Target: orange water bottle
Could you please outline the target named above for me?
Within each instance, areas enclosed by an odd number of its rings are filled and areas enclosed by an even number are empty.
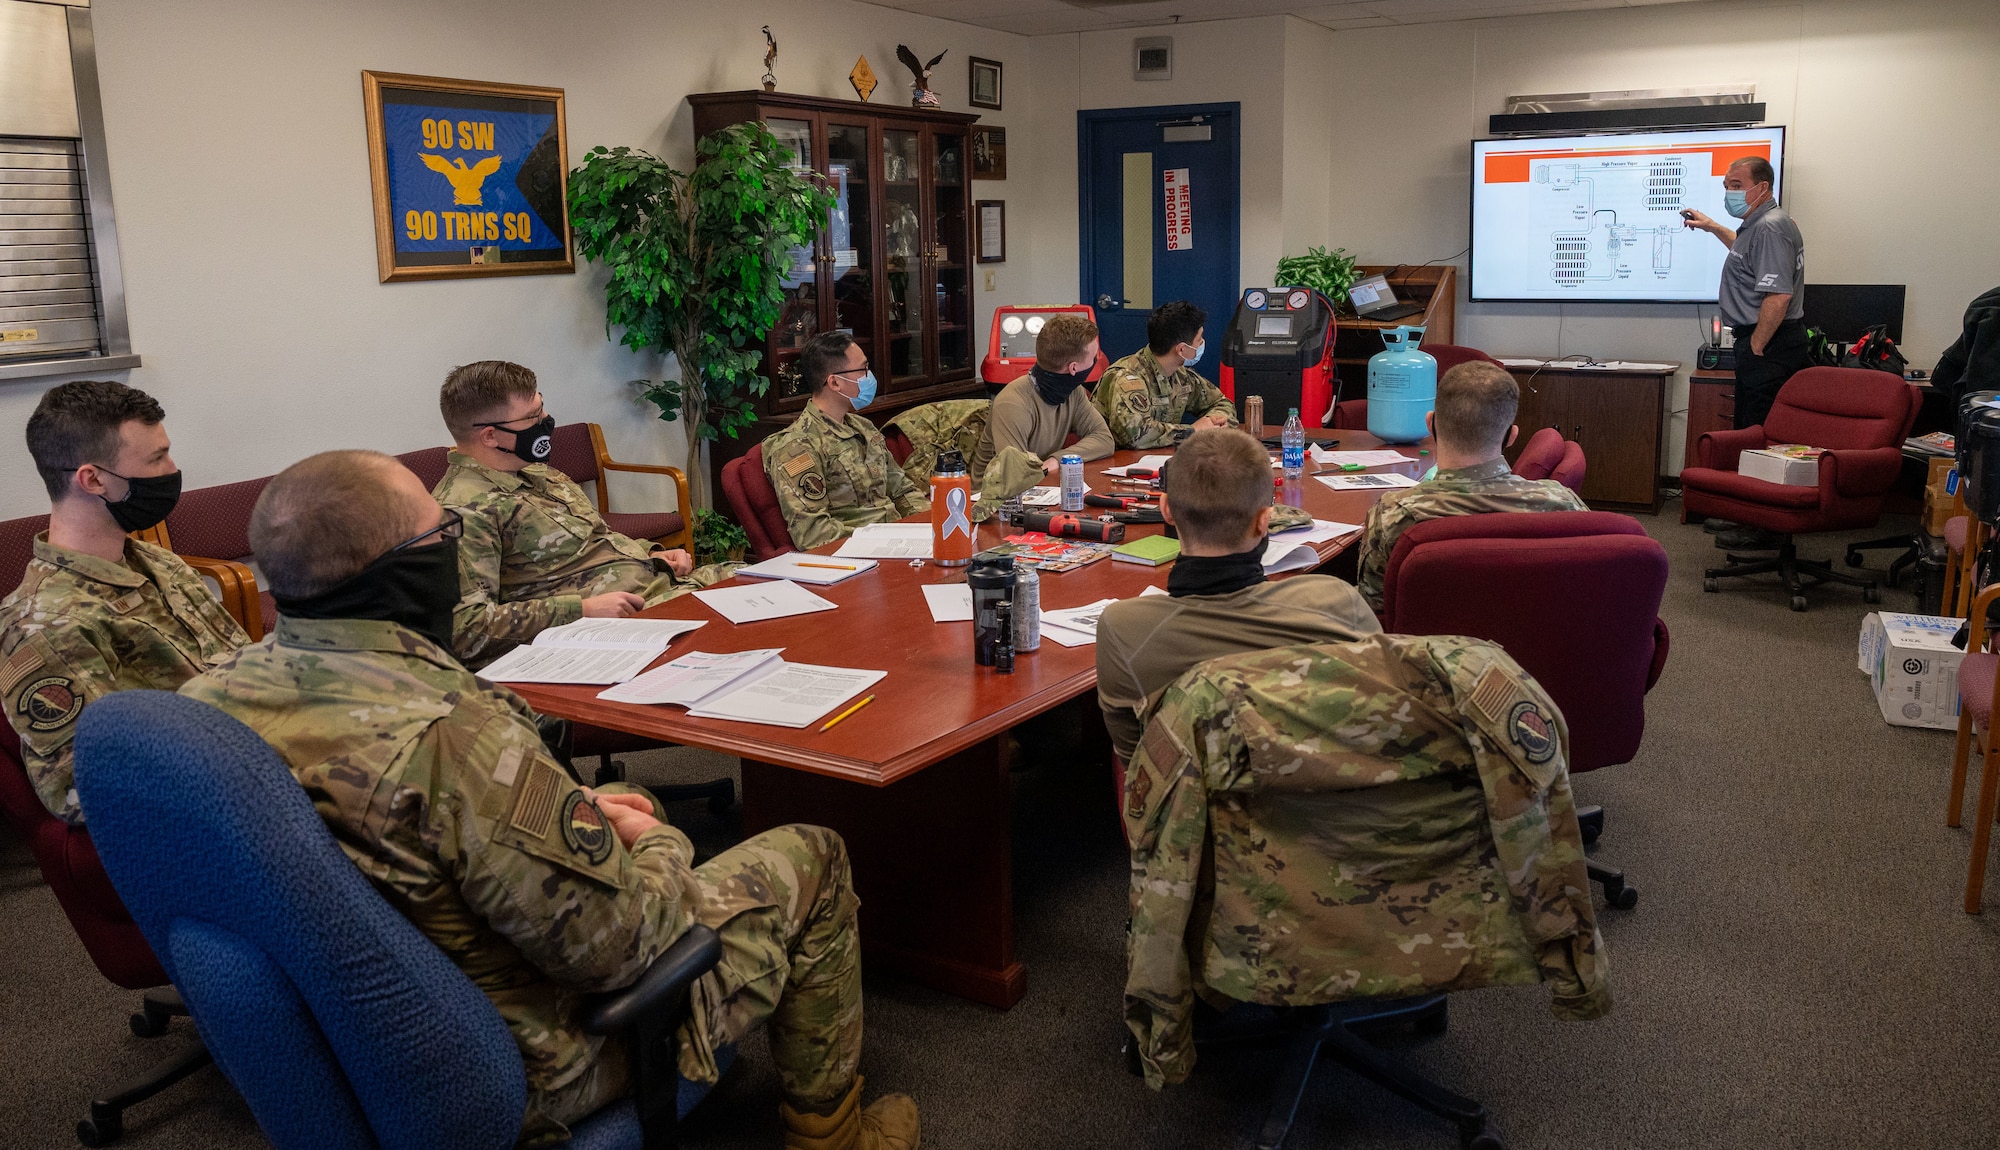
[[[968,564],[975,549],[973,525],[970,518],[971,485],[963,455],[955,450],[946,450],[939,455],[930,483],[933,562],[945,566],[958,566]]]

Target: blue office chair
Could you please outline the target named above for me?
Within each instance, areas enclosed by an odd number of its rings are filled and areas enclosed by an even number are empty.
[[[76,742],[76,780],[105,869],[181,994],[207,1047],[277,1147],[495,1149],[513,1147],[525,1112],[525,1074],[516,1044],[498,1012],[480,990],[384,899],[341,852],[302,788],[269,745],[236,719],[206,704],[160,691],[127,691],[93,702],[80,721]],[[628,1032],[637,1098],[609,1107],[574,1127],[575,1150],[672,1147],[677,1120],[703,1093],[677,1077],[675,1032],[686,1012],[689,985],[718,961],[721,946],[715,932],[697,925],[629,989],[597,999],[585,1025],[592,1033]]]

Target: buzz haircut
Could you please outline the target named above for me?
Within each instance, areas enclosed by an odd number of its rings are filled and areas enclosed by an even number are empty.
[[[1438,381],[1434,411],[1437,438],[1465,451],[1498,452],[1503,448],[1509,428],[1515,423],[1519,402],[1519,386],[1502,366],[1484,361],[1464,362],[1446,371]]]
[[[827,331],[814,336],[804,346],[798,358],[798,369],[800,383],[809,394],[816,395],[827,385],[832,373],[843,366],[849,349],[857,342],[845,332]]]
[[[1148,318],[1147,328],[1148,348],[1156,356],[1167,354],[1180,344],[1191,344],[1203,329],[1207,316],[1205,310],[1190,301],[1171,301],[1155,309]]]
[[[165,419],[162,407],[148,393],[118,382],[85,380],[64,383],[45,392],[26,424],[26,441],[30,455],[51,499],[59,502],[70,494],[70,476],[85,463],[108,467],[119,454],[122,424],[135,420],[152,427]]]
[[[1036,362],[1044,371],[1058,371],[1079,359],[1092,342],[1098,339],[1099,330],[1096,324],[1081,314],[1073,312],[1065,312],[1049,317],[1036,339]]]
[[[1167,468],[1166,495],[1178,533],[1208,547],[1236,547],[1251,533],[1258,513],[1273,504],[1270,456],[1260,441],[1239,428],[1211,428],[1197,430],[1177,448]]]
[[[1760,183],[1775,187],[1775,172],[1768,160],[1760,156],[1748,156],[1737,160],[1730,164],[1731,168],[1741,167],[1745,170],[1753,184]]]
[[[340,450],[316,454],[288,467],[270,480],[254,505],[247,535],[254,556],[275,597],[298,598],[317,595],[348,580],[418,529],[402,496],[389,482],[390,469],[403,466],[390,455],[364,450]]]
[[[440,409],[445,425],[457,443],[469,442],[475,435],[478,423],[493,416],[514,399],[534,396],[538,390],[537,378],[532,370],[509,361],[487,360],[456,367],[447,375],[440,393]]]

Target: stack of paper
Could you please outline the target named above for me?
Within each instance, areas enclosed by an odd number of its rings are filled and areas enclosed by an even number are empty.
[[[1354,450],[1327,450],[1315,444],[1309,447],[1309,455],[1316,464],[1327,466],[1357,465],[1363,467],[1391,465],[1407,462],[1407,458],[1397,451],[1386,449]]]
[[[738,575],[772,579],[789,579],[795,582],[824,585],[837,583],[874,568],[877,561],[869,559],[829,557],[806,553],[790,552],[737,570]]]
[[[689,715],[803,729],[884,677],[886,672],[789,663],[780,658],[782,647],[729,654],[688,653],[626,684],[600,693],[598,697],[609,701],[648,704],[674,704],[689,707]]]
[[[1362,526],[1315,519],[1309,528],[1298,529],[1270,537],[1261,562],[1268,575],[1297,570],[1308,570],[1318,566],[1322,561],[1314,544],[1325,542],[1362,530]]]
[[[834,553],[837,558],[897,559],[928,559],[932,552],[932,527],[928,524],[889,523],[865,525],[858,528]]]
[[[1172,458],[1168,455],[1146,455],[1132,464],[1104,468],[1102,473],[1109,476],[1126,477],[1133,468],[1157,473],[1161,466]]]
[[[1119,601],[1115,598],[1105,598],[1085,606],[1041,612],[1041,636],[1064,646],[1076,646],[1094,643],[1096,629],[1103,610],[1109,605]]]
[[[622,683],[638,674],[680,635],[702,627],[705,621],[654,619],[586,619],[542,631],[531,644],[515,648],[478,673],[488,681],[591,684]]]
[[[1369,490],[1380,491],[1412,487],[1418,483],[1417,479],[1398,473],[1356,473],[1350,474],[1314,476],[1318,481],[1337,491]]]
[[[695,597],[735,624],[773,619],[834,609],[837,605],[787,579],[776,579],[769,583],[709,588],[692,592]]]

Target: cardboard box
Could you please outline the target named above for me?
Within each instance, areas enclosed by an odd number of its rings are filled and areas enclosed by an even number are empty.
[[[1956,496],[1955,460],[1948,458],[1930,459],[1923,506],[1922,527],[1926,533],[1935,536],[1942,536],[1945,524],[1952,517],[1965,513]]]
[[[1858,664],[1869,677],[1883,719],[1893,725],[1955,731],[1958,720],[1957,670],[1964,653],[1950,643],[1963,620],[1950,617],[1883,612],[1866,615],[1860,634]]]
[[[1818,485],[1818,457],[1824,449],[1794,444],[1774,444],[1764,449],[1749,449],[1741,453],[1738,469],[1743,476],[1783,485],[1814,486]]]

